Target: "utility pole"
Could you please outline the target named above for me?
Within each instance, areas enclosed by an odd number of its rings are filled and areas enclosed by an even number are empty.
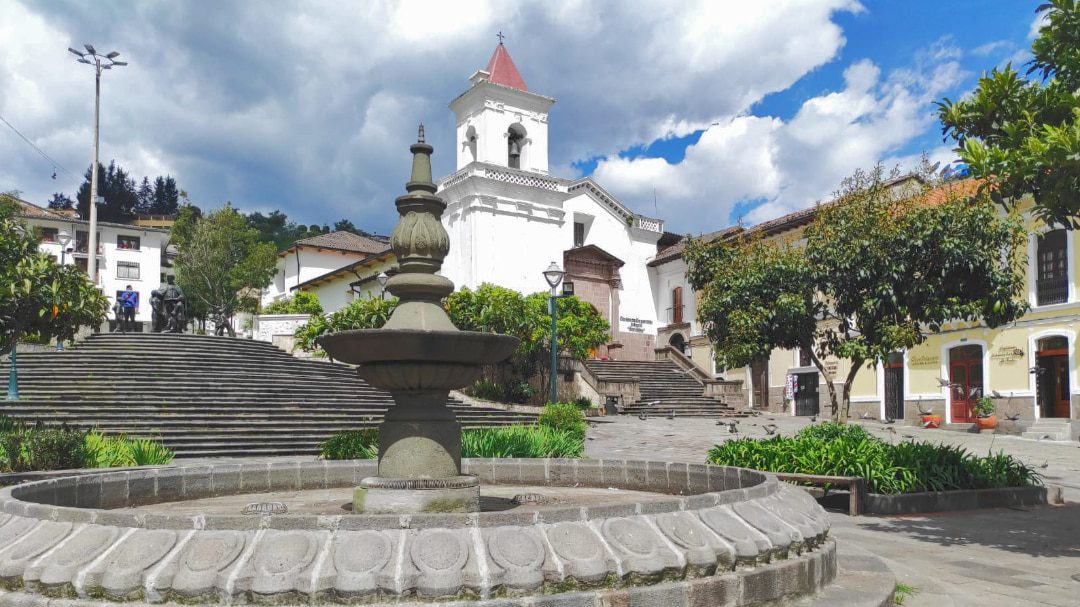
[[[104,200],[99,200],[98,191],[99,139],[101,79],[102,70],[111,69],[115,66],[126,66],[128,63],[114,60],[120,53],[113,51],[104,55],[98,54],[92,45],[85,44],[85,53],[69,47],[69,51],[78,57],[77,62],[95,66],[95,93],[94,134],[91,173],[91,186],[89,208],[88,261],[88,274],[90,279],[94,284],[98,284],[97,275],[97,257],[98,241],[97,228],[98,204]]]

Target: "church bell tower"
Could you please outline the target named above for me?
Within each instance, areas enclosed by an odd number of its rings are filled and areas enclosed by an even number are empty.
[[[476,71],[470,78],[471,87],[449,104],[456,117],[456,139],[457,171],[474,162],[486,163],[524,171],[546,174],[548,170],[548,112],[555,99],[529,91],[501,39],[485,69]]]

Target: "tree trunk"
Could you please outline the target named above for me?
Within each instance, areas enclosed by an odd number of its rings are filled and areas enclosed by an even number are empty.
[[[843,422],[846,423],[850,416],[850,397],[853,381],[865,359],[853,359],[850,361],[851,365],[843,387],[842,404],[843,410],[842,412]]]
[[[808,347],[812,361],[824,379],[826,383],[830,398],[831,414],[833,421],[840,421],[840,417],[841,411],[840,404],[833,380],[833,376],[828,372],[824,364],[817,356],[812,347]]]

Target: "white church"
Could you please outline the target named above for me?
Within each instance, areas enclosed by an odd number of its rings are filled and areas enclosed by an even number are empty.
[[[598,355],[621,359],[652,360],[658,323],[656,286],[647,264],[655,257],[664,234],[663,221],[634,213],[590,178],[568,179],[552,175],[548,171],[548,116],[555,99],[529,90],[504,45],[499,43],[486,68],[471,75],[469,88],[449,104],[456,117],[456,172],[440,180],[438,193],[448,205],[442,219],[452,244],[442,272],[458,286],[475,287],[486,282],[529,293],[547,289],[541,272],[553,261],[564,268],[577,296],[593,304],[612,325],[612,340]]]
[[[674,247],[682,237],[665,233],[663,221],[635,213],[589,177],[572,179],[551,175],[548,170],[548,116],[555,99],[529,90],[502,42],[496,48],[486,68],[471,75],[469,88],[449,104],[456,117],[456,171],[438,181],[438,195],[448,204],[442,220],[452,245],[441,272],[461,288],[490,283],[528,293],[548,290],[542,272],[554,261],[566,271],[565,280],[573,283],[576,296],[594,305],[612,327],[611,340],[596,353],[598,357],[625,360],[653,360],[659,330],[662,345],[673,343],[682,350],[691,338],[692,302],[682,302],[682,293],[693,294],[685,284],[685,269],[669,268],[658,253]],[[294,283],[272,299],[300,290],[316,291],[322,301],[327,290],[353,293],[359,284],[371,285],[383,266],[341,257],[341,268],[327,268],[320,276]]]

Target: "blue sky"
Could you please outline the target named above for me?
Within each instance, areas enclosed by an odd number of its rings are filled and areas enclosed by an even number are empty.
[[[75,192],[90,155],[92,72],[73,62],[65,48],[89,42],[122,52],[132,65],[105,75],[102,115],[102,159],[115,158],[136,175],[172,174],[198,205],[210,209],[229,201],[243,210],[282,209],[302,223],[330,223],[344,216],[365,229],[386,232],[395,220],[392,204],[408,173],[407,147],[419,121],[427,123],[437,174],[453,171],[453,118],[446,105],[489,58],[499,30],[530,89],[557,98],[549,119],[551,172],[568,178],[588,174],[638,212],[662,217],[673,232],[716,230],[737,220],[760,221],[825,199],[852,170],[879,162],[908,164],[923,151],[946,161],[951,156],[934,117],[933,100],[970,90],[982,70],[1019,58],[1029,46],[1037,2],[1016,0],[950,1],[773,0],[758,3],[739,0],[526,2],[389,0],[355,3],[285,2],[151,3],[0,0],[0,114],[72,173],[51,180],[52,167],[5,126],[0,135],[0,190],[20,189],[26,198],[43,204],[54,191]]]

